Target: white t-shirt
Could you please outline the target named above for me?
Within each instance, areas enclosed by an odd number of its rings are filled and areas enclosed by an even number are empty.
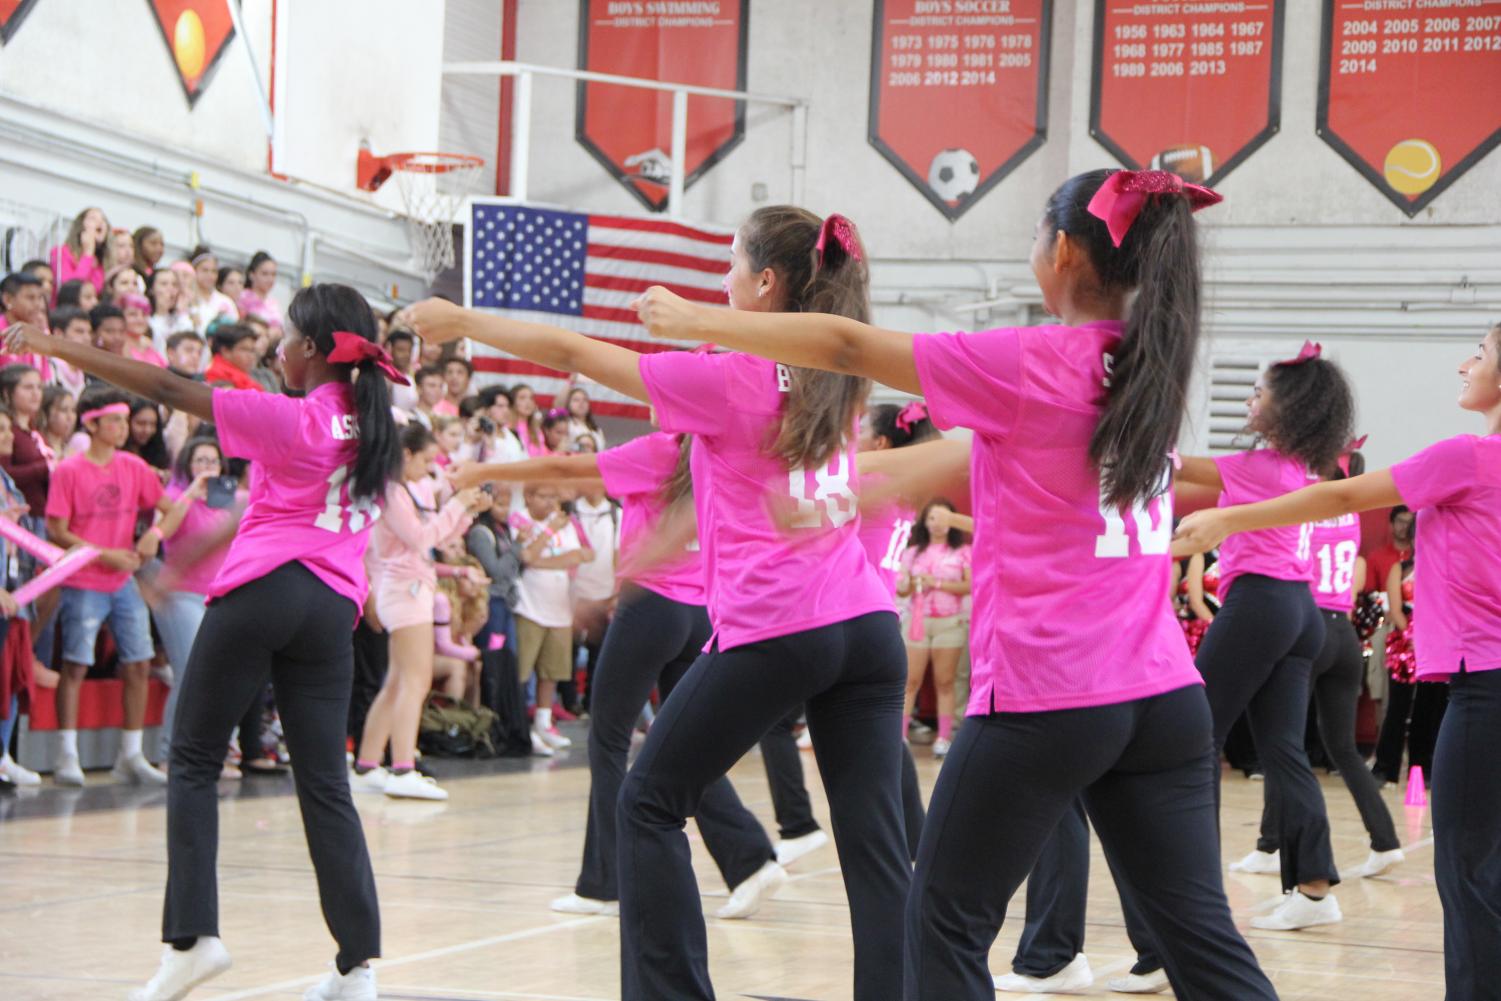
[[[566,569],[541,569],[526,567],[518,580],[518,600],[514,612],[542,626],[551,628],[572,626],[573,621],[572,592],[572,574]],[[544,529],[524,511],[512,513],[510,524],[520,547],[528,544],[539,530],[548,532],[548,540],[541,553],[545,558],[584,548],[572,521],[559,530]]]
[[[584,531],[589,547],[595,552],[595,560],[579,566],[575,578],[575,596],[581,600],[600,601],[609,599],[615,592],[615,557],[618,546],[620,514],[619,509],[606,498],[597,507],[581,496],[574,502],[575,516]]]

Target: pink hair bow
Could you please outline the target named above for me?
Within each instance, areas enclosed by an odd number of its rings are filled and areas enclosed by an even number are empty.
[[[1280,366],[1296,366],[1321,357],[1322,351],[1321,344],[1306,340],[1295,358],[1275,363]]]
[[[410,380],[396,368],[390,356],[383,347],[355,333],[344,331],[335,331],[332,335],[336,347],[327,356],[331,363],[358,365],[367,360],[373,360],[377,367],[388,380],[399,385],[410,385]]]
[[[1360,436],[1349,443],[1337,460],[1337,466],[1345,476],[1350,476],[1351,455],[1358,451],[1366,442],[1368,436]]]
[[[928,414],[925,404],[920,401],[913,401],[901,410],[895,420],[896,427],[903,431],[910,431],[913,425],[927,418]]]
[[[1150,196],[1156,194],[1183,194],[1188,200],[1192,212],[1222,202],[1223,196],[1209,188],[1185,182],[1179,175],[1159,170],[1130,171],[1120,170],[1110,175],[1092,198],[1087,208],[1090,214],[1105,222],[1114,246],[1119,247]]]
[[[823,222],[815,246],[820,270],[826,264],[826,249],[831,238],[850,259],[857,261],[862,260],[862,253],[854,224],[845,216],[836,213],[829,215]]]
[[[1346,453],[1351,453],[1359,450],[1365,445],[1368,439],[1368,435],[1363,435],[1352,440],[1346,448]]]

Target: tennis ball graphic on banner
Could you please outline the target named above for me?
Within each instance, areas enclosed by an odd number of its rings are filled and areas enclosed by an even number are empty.
[[[205,35],[203,23],[196,12],[190,9],[182,12],[175,22],[172,46],[175,60],[179,70],[185,80],[192,81],[202,74],[205,64]]]
[[[979,163],[972,153],[961,148],[949,148],[941,151],[932,159],[928,174],[928,185],[939,198],[951,203],[956,202],[974,193],[978,185],[980,174]]]
[[[1430,143],[1421,139],[1408,139],[1397,143],[1387,152],[1384,163],[1384,177],[1388,185],[1400,193],[1409,196],[1422,194],[1436,183],[1442,172],[1442,163],[1438,150]]]

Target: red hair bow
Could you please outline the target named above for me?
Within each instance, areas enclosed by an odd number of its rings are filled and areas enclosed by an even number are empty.
[[[336,347],[326,356],[330,362],[344,364],[358,365],[368,360],[373,360],[377,367],[388,380],[399,385],[410,385],[410,380],[397,369],[387,351],[381,346],[355,333],[344,331],[335,331],[332,335]]]
[[[913,401],[905,406],[899,413],[895,420],[896,427],[903,431],[910,431],[913,425],[928,417],[928,413],[924,403],[920,401]]]
[[[830,215],[823,221],[815,247],[818,261],[818,268],[822,269],[826,261],[826,249],[831,238],[850,259],[857,261],[862,260],[862,253],[855,226],[847,217],[836,213]]]
[[[1306,340],[1295,358],[1277,362],[1278,366],[1296,366],[1321,357],[1322,351],[1321,344]]]
[[[1183,194],[1188,200],[1192,212],[1222,202],[1223,196],[1209,188],[1185,182],[1179,175],[1167,171],[1155,170],[1134,171],[1120,170],[1110,175],[1092,198],[1087,208],[1090,214],[1105,222],[1114,246],[1119,247],[1150,196],[1156,194]]]

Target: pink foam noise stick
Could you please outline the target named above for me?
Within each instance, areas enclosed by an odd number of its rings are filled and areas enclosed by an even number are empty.
[[[84,545],[67,552],[47,569],[19,588],[12,595],[17,604],[23,606],[32,602],[41,595],[59,586],[69,578],[96,560],[100,554],[99,550],[92,546]]]
[[[36,536],[8,518],[0,517],[0,535],[49,565],[58,563],[64,556],[65,550]]]

